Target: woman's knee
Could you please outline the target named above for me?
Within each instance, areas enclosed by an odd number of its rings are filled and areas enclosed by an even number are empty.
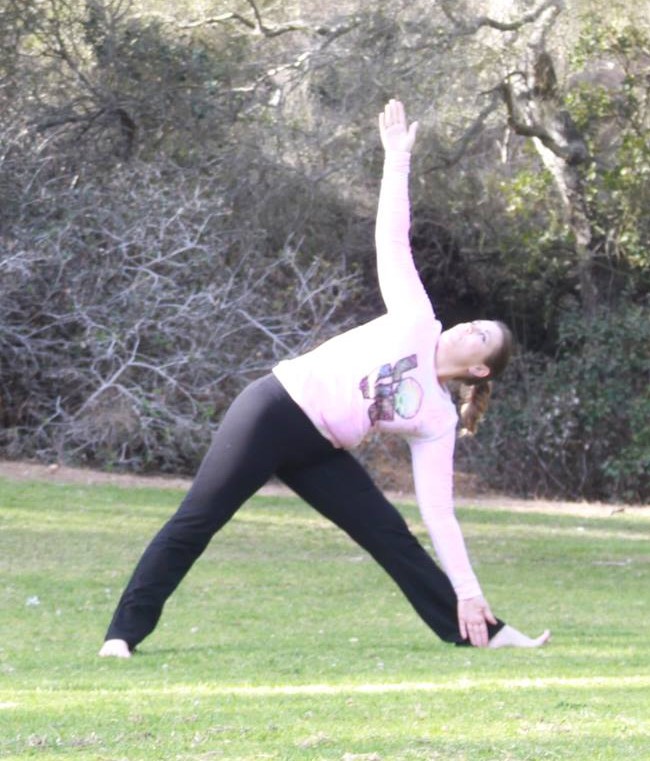
[[[155,540],[157,544],[164,544],[177,547],[205,547],[212,537],[227,521],[226,516],[216,515],[208,511],[196,512],[187,512],[180,510],[164,525]]]

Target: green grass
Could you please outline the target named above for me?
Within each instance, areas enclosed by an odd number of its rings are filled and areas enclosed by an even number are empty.
[[[297,499],[260,497],[249,502],[216,538],[168,604],[158,629],[129,662],[95,657],[116,600],[146,542],[176,506],[182,494],[169,490],[86,487],[0,481],[0,758],[94,760],[184,759],[369,761],[404,760],[482,761],[649,758],[650,754],[650,543],[650,514],[586,518],[470,508],[458,511],[475,564],[492,607],[514,625],[534,635],[549,625],[554,634],[552,644],[539,651],[482,651],[451,647],[438,641],[414,614],[386,576],[349,540]],[[420,536],[427,541],[415,506],[404,506],[404,514]]]

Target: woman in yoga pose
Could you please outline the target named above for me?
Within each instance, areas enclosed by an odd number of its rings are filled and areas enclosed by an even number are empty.
[[[385,156],[376,223],[377,270],[385,314],[331,339],[307,354],[280,362],[269,374],[253,382],[235,399],[219,427],[189,491],[177,511],[153,539],[140,560],[118,604],[100,652],[102,656],[129,657],[137,645],[155,629],[165,602],[213,537],[245,501],[274,475],[349,535],[386,570],[427,625],[444,641],[481,647],[538,647],[549,639],[549,631],[531,639],[494,616],[473,571],[452,502],[453,452],[459,416],[446,384],[459,380],[468,390],[460,412],[461,427],[473,431],[487,404],[491,382],[507,365],[512,341],[509,329],[499,321],[478,320],[443,330],[414,266],[409,239],[410,212],[407,176],[418,123],[408,124],[402,103],[391,99],[379,117],[380,134]],[[418,504],[442,570],[408,529],[402,517],[350,452],[370,430],[400,434],[409,443]]]

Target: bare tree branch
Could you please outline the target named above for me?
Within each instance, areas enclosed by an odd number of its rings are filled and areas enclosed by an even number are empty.
[[[179,29],[188,29],[225,23],[231,21],[235,21],[249,29],[254,34],[270,38],[294,32],[301,32],[323,36],[330,36],[335,30],[328,27],[315,25],[302,21],[298,21],[277,25],[270,25],[265,22],[255,0],[247,0],[253,15],[253,19],[248,18],[242,14],[234,11],[179,24]]]
[[[559,11],[564,8],[564,0],[545,0],[536,8],[524,14],[515,20],[506,22],[491,18],[484,15],[469,19],[460,18],[456,10],[454,0],[442,0],[439,4],[444,14],[453,23],[455,34],[466,35],[474,35],[482,28],[489,28],[503,32],[517,31],[526,25],[534,23],[548,10],[553,8]]]
[[[488,117],[500,108],[502,100],[499,87],[485,94],[491,95],[490,100],[487,104],[476,117],[472,123],[465,131],[461,137],[456,143],[452,152],[444,156],[441,164],[435,165],[428,171],[436,171],[442,168],[452,166],[462,159],[471,145],[482,133]]]

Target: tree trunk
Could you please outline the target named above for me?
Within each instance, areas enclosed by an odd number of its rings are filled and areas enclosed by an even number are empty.
[[[561,198],[567,224],[572,234],[575,248],[577,274],[583,309],[588,316],[593,315],[597,305],[598,296],[593,271],[593,257],[591,247],[592,238],[591,225],[587,211],[582,179],[578,167],[570,165],[546,146],[537,138],[532,139],[545,166],[552,175]]]
[[[590,159],[586,144],[567,111],[562,108],[562,102],[557,90],[555,75],[551,58],[545,51],[538,53],[534,68],[533,87],[529,86],[527,75],[520,72],[507,78],[502,89],[504,100],[508,109],[510,126],[517,134],[531,138],[544,165],[551,174],[560,197],[566,223],[574,240],[577,275],[583,309],[586,315],[592,315],[596,309],[598,296],[593,267],[592,232],[586,204],[582,174],[583,167]]]

